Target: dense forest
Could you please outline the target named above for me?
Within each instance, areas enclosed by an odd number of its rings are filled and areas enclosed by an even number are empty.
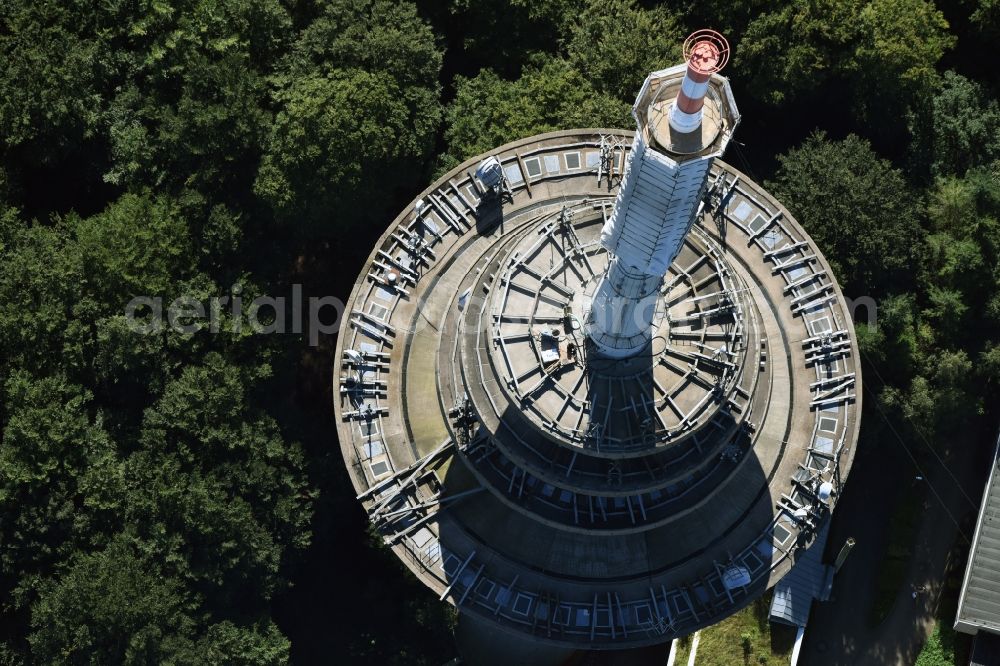
[[[824,250],[849,297],[873,296],[879,304],[877,326],[859,326],[867,387],[864,442],[878,446],[886,428],[945,447],[994,418],[1000,375],[1000,81],[993,49],[1000,34],[1000,0],[857,0],[711,0],[656,3],[631,0],[403,0],[10,0],[0,3],[0,652],[0,664],[247,664],[322,663],[439,664],[454,655],[447,612],[371,538],[341,463],[331,414],[331,336],[311,346],[307,331],[263,336],[242,323],[246,313],[224,308],[214,329],[163,327],[142,336],[130,329],[125,307],[132,298],[287,296],[299,284],[306,295],[347,295],[363,259],[391,217],[439,172],[508,140],[553,129],[592,126],[631,127],[629,105],[647,72],[676,62],[686,33],[709,26],[726,33],[735,49],[728,71],[744,120],[726,159],[767,185],[790,209]]]

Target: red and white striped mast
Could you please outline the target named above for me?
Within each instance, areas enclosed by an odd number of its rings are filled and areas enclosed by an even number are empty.
[[[720,33],[705,28],[694,33],[687,38],[683,46],[683,52],[687,67],[677,98],[669,113],[669,123],[674,130],[684,133],[692,132],[700,127],[705,98],[708,92],[710,77],[727,65],[730,51],[728,43]]]

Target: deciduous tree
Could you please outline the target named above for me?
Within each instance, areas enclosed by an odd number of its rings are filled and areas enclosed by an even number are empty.
[[[849,294],[881,295],[895,288],[905,288],[914,285],[914,268],[922,251],[924,234],[921,224],[921,214],[916,197],[907,185],[901,172],[876,154],[865,140],[853,134],[840,141],[830,141],[823,133],[815,133],[800,146],[779,157],[779,169],[768,187],[791,211],[820,246]]]
[[[506,81],[490,70],[483,70],[476,78],[458,78],[456,98],[447,111],[447,128],[445,132],[452,164],[515,139],[543,132],[575,127],[630,127],[635,125],[629,114],[629,105],[609,95],[596,92],[578,71],[564,60],[549,60],[542,65],[528,70],[516,81]]]
[[[685,33],[678,16],[665,6],[643,9],[637,7],[634,0],[590,0],[573,23],[567,45],[567,51],[570,62],[598,91],[632,104],[647,73],[676,64],[680,59],[680,52]]]
[[[969,168],[985,165],[1000,157],[1000,106],[995,99],[989,99],[981,85],[952,71],[948,71],[942,76],[940,88],[910,113],[910,127],[913,138],[911,149],[914,168],[933,177],[945,175],[963,175]]]

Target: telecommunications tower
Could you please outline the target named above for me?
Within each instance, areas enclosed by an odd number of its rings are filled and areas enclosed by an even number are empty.
[[[594,293],[588,318],[590,338],[604,355],[619,358],[631,356],[647,347],[651,337],[664,275],[674,260],[699,211],[712,162],[723,153],[740,118],[728,81],[716,75],[728,61],[729,45],[715,30],[701,30],[691,35],[683,44],[685,63],[648,75],[632,108],[637,127],[624,176],[610,217],[602,230],[601,243],[612,254],[607,272]]]
[[[552,666],[578,660],[580,651],[600,651],[594,662],[614,664],[610,651],[654,648],[721,620],[762,596],[811,552],[817,553],[854,459],[859,427],[861,378],[851,317],[832,271],[809,236],[774,196],[720,159],[740,118],[728,81],[720,74],[730,52],[722,36],[705,29],[684,42],[684,63],[648,75],[633,107],[636,129],[582,128],[526,137],[469,160],[440,177],[390,224],[358,273],[337,341],[334,388],[340,454],[374,530],[422,582],[458,611],[458,645],[468,663]],[[808,615],[808,600],[776,589],[774,613]],[[378,562],[357,562],[351,576],[382,576]]]

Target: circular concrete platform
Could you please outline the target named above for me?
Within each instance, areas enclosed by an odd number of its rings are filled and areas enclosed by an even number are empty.
[[[598,236],[613,203],[620,173],[632,134],[624,131],[584,129],[540,135],[504,146],[491,153],[501,161],[510,191],[492,194],[474,177],[478,157],[447,173],[393,221],[364,266],[346,307],[334,374],[339,443],[345,462],[373,525],[415,575],[463,614],[520,642],[562,649],[621,649],[660,643],[718,621],[753,600],[784,575],[830,517],[853,460],[860,409],[860,372],[850,314],[825,260],[790,214],[758,185],[718,159],[712,168],[702,213],[656,295],[656,330],[645,352],[620,362],[602,358],[588,345],[585,321],[594,286],[609,262]],[[835,489],[828,500],[817,494],[823,482]],[[357,575],[379,575],[360,562]]]

